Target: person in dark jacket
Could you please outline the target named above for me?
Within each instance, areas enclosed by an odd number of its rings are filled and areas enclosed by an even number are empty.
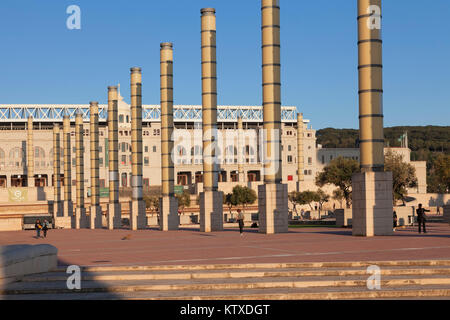
[[[44,238],[46,238],[48,229],[49,229],[49,222],[46,220],[45,219],[42,227],[42,228],[44,236]]]
[[[241,237],[243,235],[244,221],[244,215],[241,210],[242,209],[238,209],[237,211],[238,213],[237,220],[239,225],[240,233]]]
[[[396,211],[394,211],[393,214],[393,231],[396,231],[398,218],[397,217]]]
[[[430,212],[430,210],[427,210],[423,208],[421,202],[418,206],[418,209],[416,209],[418,220],[417,218],[419,226],[418,228],[418,232],[421,233],[421,227],[423,224],[423,229],[424,233],[428,233],[426,231],[425,221],[426,223],[426,217],[425,212]]]
[[[40,238],[40,232],[42,228],[42,227],[41,223],[39,219],[37,219],[35,223],[36,237],[39,238]]]

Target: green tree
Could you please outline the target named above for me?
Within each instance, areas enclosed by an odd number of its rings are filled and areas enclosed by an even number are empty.
[[[232,195],[232,201],[238,205],[242,205],[243,207],[244,213],[247,206],[247,205],[252,204],[256,201],[257,197],[256,193],[253,189],[243,186],[238,185],[233,188]]]
[[[178,200],[178,208],[182,210],[181,211],[184,215],[184,212],[185,208],[190,206],[191,202],[191,197],[189,192],[185,191],[183,193],[175,195]]]
[[[317,201],[319,204],[319,211],[322,210],[323,205],[324,203],[329,201],[330,197],[330,195],[326,194],[323,190],[319,188],[316,193],[318,195],[316,196],[318,200]]]
[[[388,151],[385,156],[385,171],[392,172],[393,176],[393,193],[394,205],[397,200],[401,200],[405,205],[405,197],[407,194],[407,188],[417,187],[417,179],[415,173],[415,168],[411,164],[404,162],[402,155],[393,153],[392,151]]]
[[[324,167],[323,171],[319,173],[316,177],[316,183],[320,188],[327,184],[332,184],[338,187],[342,192],[346,201],[347,208],[350,208],[352,191],[351,192],[352,180],[352,175],[355,173],[360,172],[359,164],[356,160],[343,158],[344,157],[339,157],[332,160],[328,165]]]
[[[344,194],[342,190],[338,188],[333,191],[332,199],[338,201],[340,204],[340,208],[342,208],[342,201],[345,199]]]
[[[450,193],[450,155],[440,154],[434,160],[431,165],[429,179],[428,183],[429,191],[435,193]]]
[[[309,205],[309,206],[313,211],[312,203],[314,202],[318,202],[320,198],[317,192],[306,190],[308,191],[298,192],[291,192],[291,201],[294,202],[299,205]]]
[[[149,196],[144,196],[144,199],[146,206],[147,209],[152,209],[156,211],[159,211],[159,197],[157,196],[151,195],[147,195]]]
[[[227,193],[229,194],[224,194],[224,199],[223,203],[227,205],[230,213],[230,217],[232,218],[233,217],[232,210],[233,206],[237,206],[238,204],[235,197],[234,197],[233,193]]]
[[[297,216],[298,216],[297,206],[299,203],[297,201],[298,193],[297,191],[293,191],[288,194],[288,199],[291,203],[293,207],[293,209]]]

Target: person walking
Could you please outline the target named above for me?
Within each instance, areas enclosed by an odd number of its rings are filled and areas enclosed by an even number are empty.
[[[430,212],[430,210],[427,210],[423,208],[421,202],[418,206],[418,209],[416,209],[417,214],[418,218],[418,222],[419,226],[418,228],[418,232],[421,233],[421,227],[423,224],[423,232],[426,233],[426,225],[425,227],[426,217],[425,212]]]
[[[394,211],[393,214],[393,231],[396,231],[398,218],[397,217],[396,211]]]
[[[37,219],[35,223],[36,237],[39,238],[40,238],[40,232],[42,228],[42,227],[41,223],[39,219]]]
[[[49,229],[49,222],[46,220],[45,219],[42,227],[44,238],[46,238],[48,229]]]
[[[237,211],[238,213],[237,220],[239,225],[240,233],[241,237],[243,235],[244,221],[244,215],[242,211],[240,210],[242,209],[238,209]]]

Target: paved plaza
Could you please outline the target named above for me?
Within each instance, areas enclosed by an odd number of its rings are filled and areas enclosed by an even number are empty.
[[[305,228],[290,228],[289,233],[271,235],[259,234],[256,229],[246,229],[245,235],[241,237],[237,228],[227,228],[224,232],[201,233],[197,229],[185,228],[179,231],[162,232],[155,229],[134,231],[126,230],[50,230],[47,239],[35,239],[35,230],[4,232],[0,233],[0,245],[19,244],[37,244],[48,243],[58,248],[58,264],[62,266],[74,264],[83,266],[158,265],[179,265],[251,263],[294,262],[366,261],[417,260],[431,260],[450,259],[450,225],[442,223],[430,223],[427,227],[429,233],[418,235],[416,226],[398,230],[394,236],[384,236],[368,238],[351,236],[351,229],[323,227]]]

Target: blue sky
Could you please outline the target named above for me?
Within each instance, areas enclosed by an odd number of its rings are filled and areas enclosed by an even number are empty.
[[[143,104],[159,104],[159,42],[170,41],[174,43],[175,69],[175,104],[201,104],[200,57],[200,8],[213,6],[217,12],[218,81],[220,105],[261,105],[260,0],[127,0],[1,0],[0,5],[0,104],[86,104],[93,99],[106,104],[108,85],[121,84],[121,94],[129,101],[129,67],[137,66],[143,67]],[[356,0],[281,0],[282,50],[282,100],[284,105],[296,105],[317,129],[327,127],[358,128]],[[449,125],[450,113],[450,0],[383,0],[384,77],[384,96],[385,126],[404,125]],[[68,30],[66,8],[73,3],[81,8],[81,30]]]

